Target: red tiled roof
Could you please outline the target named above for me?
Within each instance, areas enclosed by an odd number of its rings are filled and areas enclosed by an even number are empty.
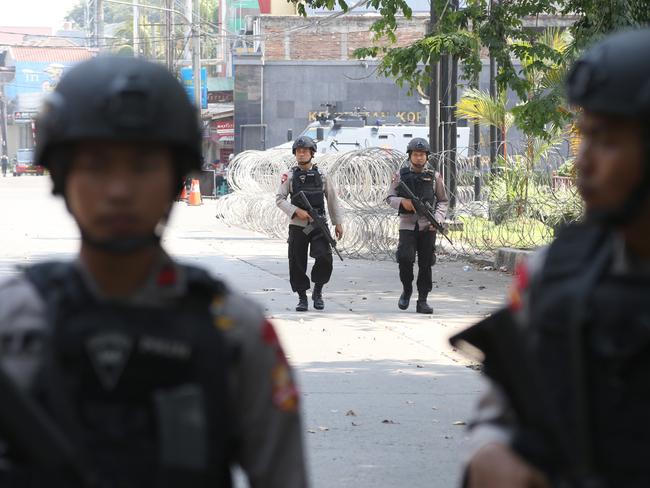
[[[86,48],[58,47],[40,47],[18,46],[13,46],[11,49],[11,55],[17,61],[46,62],[77,62],[89,59],[95,56],[96,53]]]

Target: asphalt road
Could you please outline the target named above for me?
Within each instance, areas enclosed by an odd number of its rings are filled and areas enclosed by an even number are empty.
[[[204,206],[192,207],[177,203],[163,245],[179,259],[201,265],[263,304],[278,330],[290,360],[298,372],[311,478],[314,487],[387,488],[391,487],[444,488],[458,486],[462,454],[467,445],[464,426],[484,385],[478,374],[467,367],[468,362],[446,345],[449,335],[487,314],[502,302],[511,277],[495,271],[488,271],[442,255],[434,269],[434,289],[429,299],[436,312],[430,317],[396,309],[399,292],[396,263],[358,260],[335,261],[334,277],[324,290],[326,310],[295,313],[296,297],[290,292],[285,242],[226,225],[215,218],[213,202],[204,200]],[[0,178],[0,277],[16,272],[16,266],[48,258],[70,258],[78,248],[78,233],[61,200],[50,196],[48,177]]]

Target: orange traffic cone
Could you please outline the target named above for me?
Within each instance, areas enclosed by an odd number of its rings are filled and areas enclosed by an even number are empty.
[[[187,204],[191,206],[195,206],[202,205],[202,200],[200,190],[200,184],[198,179],[192,179],[191,187],[189,197],[188,196]]]
[[[183,184],[181,193],[180,194],[178,197],[178,201],[187,201],[187,193],[185,184]]]

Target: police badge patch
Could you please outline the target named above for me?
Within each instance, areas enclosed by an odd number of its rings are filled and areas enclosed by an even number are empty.
[[[92,336],[87,341],[86,346],[91,362],[102,385],[107,390],[113,390],[119,381],[127,363],[133,348],[133,340],[129,336],[115,332],[110,332]]]

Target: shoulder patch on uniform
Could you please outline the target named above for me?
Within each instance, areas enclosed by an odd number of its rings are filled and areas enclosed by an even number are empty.
[[[272,388],[272,401],[276,408],[284,412],[295,412],[298,408],[299,400],[298,391],[286,360],[284,362],[280,361],[274,366],[271,372]]]
[[[286,182],[288,178],[288,174],[286,172],[282,174],[281,179],[281,183],[285,183]]]
[[[213,316],[213,323],[215,327],[219,330],[223,331],[227,331],[233,328],[235,322],[234,322],[233,318],[226,314],[224,314],[224,299],[223,295],[219,294],[214,296],[210,307],[211,313]]]
[[[272,402],[277,409],[284,412],[294,412],[298,409],[299,399],[298,390],[295,384],[291,370],[274,328],[272,324],[269,320],[265,320],[261,329],[261,334],[263,342],[270,347],[274,349],[275,357],[275,364],[271,370]]]
[[[270,321],[265,320],[264,324],[262,328],[262,338],[265,344],[274,346],[279,344],[279,340],[274,328]]]
[[[515,272],[515,277],[511,287],[509,299],[509,306],[512,311],[519,311],[523,306],[523,295],[528,288],[530,281],[529,267],[526,261],[521,261],[516,265]]]

